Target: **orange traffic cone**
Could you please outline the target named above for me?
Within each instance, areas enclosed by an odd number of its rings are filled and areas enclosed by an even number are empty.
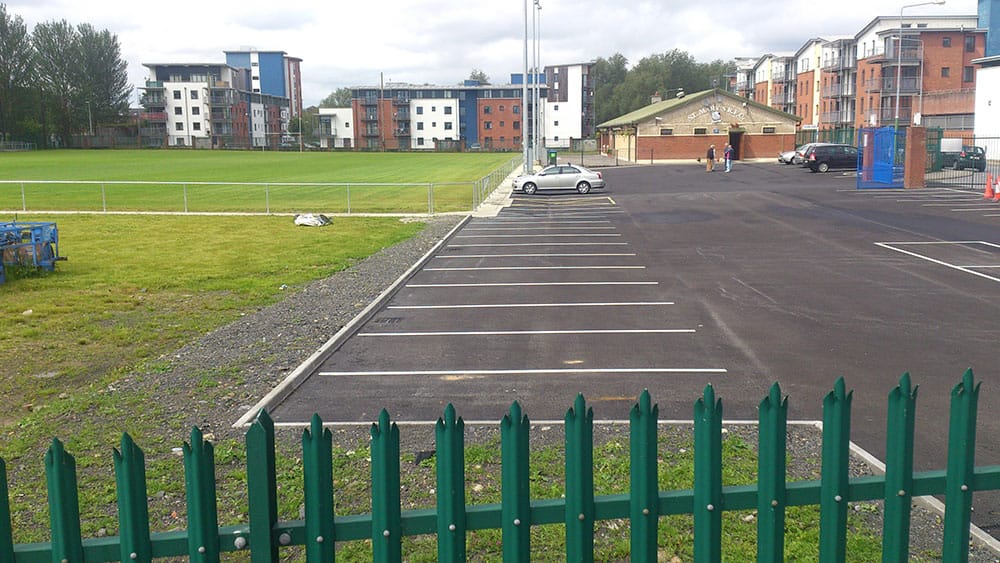
[[[996,186],[994,189],[995,194],[994,195],[993,201],[996,202],[1000,202],[1000,177],[998,177],[997,180]]]
[[[984,193],[984,199],[991,200],[996,196],[993,186],[992,177],[988,174],[986,185]]]

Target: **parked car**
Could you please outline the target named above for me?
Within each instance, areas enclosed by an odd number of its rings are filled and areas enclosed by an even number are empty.
[[[808,148],[815,143],[808,143],[798,147],[798,148],[780,153],[778,157],[778,162],[786,164],[801,164],[803,160],[803,155]]]
[[[580,165],[563,164],[548,166],[534,174],[517,176],[513,182],[513,191],[522,191],[529,196],[540,190],[574,189],[581,194],[586,194],[593,188],[605,188],[605,182],[601,173],[590,170]]]
[[[826,172],[832,169],[856,169],[858,164],[858,152],[856,147],[844,144],[816,144],[805,152],[803,165],[808,167],[813,172]]]
[[[950,166],[955,170],[961,170],[967,168],[973,168],[981,172],[985,170],[986,166],[985,148],[976,146],[963,145],[960,152],[956,154],[952,153],[951,158],[947,158],[948,153],[942,153],[946,156],[943,160],[944,166]]]

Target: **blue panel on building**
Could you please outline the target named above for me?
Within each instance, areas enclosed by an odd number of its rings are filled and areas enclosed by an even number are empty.
[[[1000,10],[998,6],[993,6],[995,0],[979,0],[978,5],[978,27],[987,29],[986,40],[986,45],[984,56],[989,57],[1000,56]]]

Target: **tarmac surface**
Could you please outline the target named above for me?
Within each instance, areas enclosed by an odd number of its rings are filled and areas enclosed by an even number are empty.
[[[885,453],[886,397],[905,371],[918,386],[916,469],[944,469],[950,393],[969,366],[982,383],[976,465],[999,465],[1000,388],[1000,203],[983,200],[981,192],[950,189],[858,190],[850,173],[813,174],[796,166],[737,162],[732,173],[706,173],[700,163],[601,168],[609,187],[589,194],[497,195],[446,240],[348,335],[317,357],[268,407],[278,424],[307,424],[314,411],[326,422],[371,424],[385,407],[396,421],[434,422],[449,402],[466,421],[498,422],[516,399],[532,421],[561,421],[578,393],[584,394],[597,420],[626,420],[638,393],[648,388],[663,419],[691,420],[693,405],[710,382],[723,402],[727,419],[756,420],[758,404],[775,381],[789,397],[789,420],[821,420],[823,398],[842,375],[853,392],[852,440],[880,458]],[[995,533],[1000,521],[1000,494],[977,494],[976,524]]]

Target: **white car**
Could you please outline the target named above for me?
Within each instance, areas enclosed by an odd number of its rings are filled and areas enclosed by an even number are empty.
[[[558,190],[573,189],[582,194],[589,193],[593,189],[605,188],[605,182],[601,173],[590,170],[580,165],[563,164],[547,166],[535,174],[517,176],[513,182],[513,191],[521,191],[529,196],[540,190]]]

